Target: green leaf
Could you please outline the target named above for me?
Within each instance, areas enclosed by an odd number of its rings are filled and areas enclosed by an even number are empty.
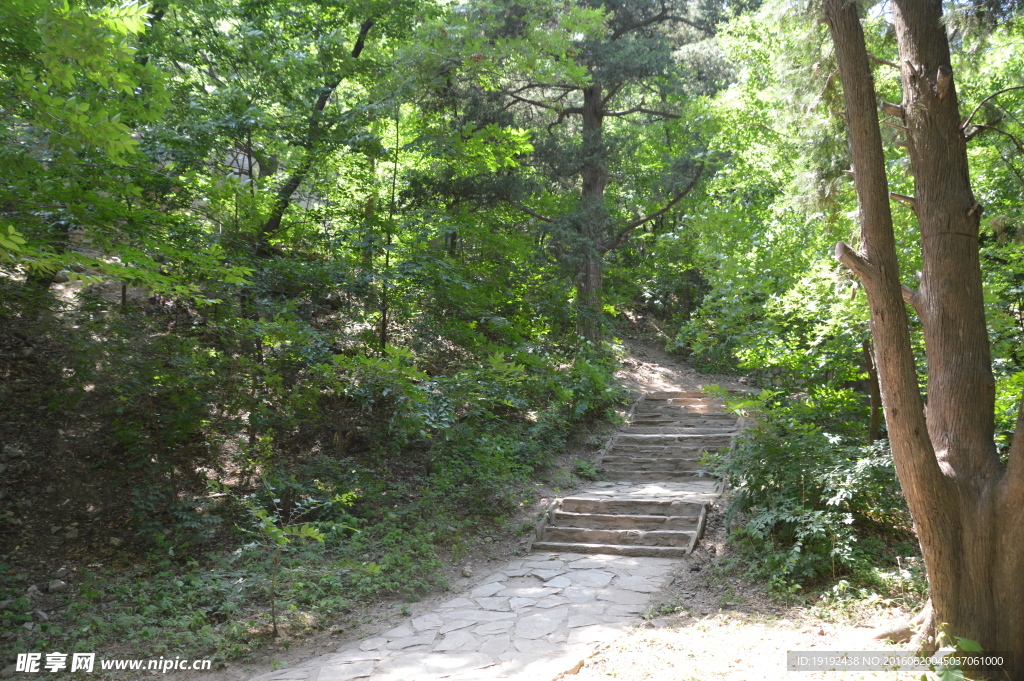
[[[960,637],[954,637],[956,641],[956,646],[960,651],[969,652],[983,652],[982,646],[977,642],[973,640]]]

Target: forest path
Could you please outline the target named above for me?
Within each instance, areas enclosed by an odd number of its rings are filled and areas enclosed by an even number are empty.
[[[381,635],[357,641],[295,667],[254,677],[252,681],[347,681],[357,679],[376,681],[400,681],[514,679],[547,681],[578,666],[599,647],[614,640],[638,622],[637,615],[647,607],[652,593],[660,591],[676,561],[670,558],[544,553],[512,560],[503,569],[489,575],[470,591],[433,609],[413,617]]]
[[[633,405],[626,425],[612,434],[596,462],[609,481],[594,482],[580,493],[554,500],[538,530],[534,549],[635,556],[685,557],[693,551],[705,525],[709,504],[719,497],[724,488],[719,480],[706,476],[702,466],[702,455],[729,447],[742,428],[738,419],[724,409],[723,400],[696,391],[646,392]]]
[[[571,581],[578,572],[581,580],[596,579],[595,571],[611,573],[615,579],[641,578],[649,582],[633,582],[643,590],[624,593],[606,589],[605,598],[613,596],[622,602],[597,599],[553,607],[573,608],[572,642],[566,632],[562,658],[549,661],[553,669],[563,668],[566,659],[582,660],[587,650],[620,636],[640,621],[637,614],[646,610],[660,595],[656,586],[669,584],[685,559],[573,554],[559,551],[558,555],[537,553],[527,556],[511,556],[506,560],[489,566],[470,579],[453,579],[456,589],[465,592],[460,598],[470,597],[479,587],[497,583],[501,574],[507,575],[508,588],[515,588],[525,578],[539,583],[534,575],[520,572],[550,570],[555,568],[536,567],[535,563],[562,561],[563,575]],[[410,606],[411,616],[399,621],[383,616],[382,621],[391,623],[387,630],[371,622],[361,637],[332,644],[330,638],[285,649],[275,645],[250,662],[234,663],[225,669],[212,672],[171,674],[172,681],[238,681],[264,679],[307,681],[370,678],[374,681],[390,678],[383,675],[387,669],[393,669],[392,678],[431,678],[429,669],[421,664],[413,670],[398,668],[399,652],[407,664],[417,661],[411,655],[432,649],[423,642],[420,650],[396,650],[384,644],[381,649],[363,650],[362,645],[371,646],[390,636],[395,647],[412,641],[398,642],[395,634],[421,634],[413,625],[414,620],[423,627],[422,617],[463,608],[445,608],[453,601],[432,595]],[[712,384],[731,390],[750,389],[734,376],[703,374],[663,350],[663,339],[653,338],[638,339],[626,338],[627,352],[615,377],[639,399],[640,394],[663,391],[701,391]],[[509,617],[513,612],[496,610],[483,618],[494,618],[493,626],[482,631],[496,630],[497,634],[476,633],[487,621],[453,630],[476,636],[499,636],[504,627],[509,631],[510,647],[520,655],[515,663],[507,659],[503,667],[473,668],[473,661],[463,658],[468,667],[437,671],[432,678],[447,674],[466,679],[484,679],[513,669],[518,662],[522,678],[544,679],[545,663],[538,657],[528,669],[526,655],[511,645],[516,625]],[[598,610],[599,604],[616,608],[602,611],[600,615],[579,613]],[[279,660],[289,666],[272,671],[271,660]],[[470,557],[470,562],[480,569],[488,562]],[[599,616],[613,620],[595,623],[580,618],[595,618]],[[569,615],[565,610],[565,619],[558,624],[568,631]],[[548,609],[552,617],[558,617],[563,611]],[[504,639],[499,639],[487,649],[496,649]],[[543,646],[539,643],[529,644],[535,652]],[[585,636],[594,636],[596,641],[580,641]],[[601,628],[582,631],[581,625]],[[439,645],[441,626],[433,645]],[[530,621],[539,623],[544,617]],[[581,589],[596,589],[592,585]],[[352,633],[360,635],[357,627]]]
[[[477,583],[470,590],[430,610],[411,616],[390,631],[354,642],[295,667],[263,674],[250,681],[400,681],[510,679],[543,681],[580,668],[586,658],[639,623],[637,617],[666,584],[679,559],[692,552],[704,527],[708,505],[722,493],[721,483],[700,474],[701,452],[727,447],[738,432],[738,421],[723,410],[722,401],[698,392],[647,392],[635,403],[626,426],[612,434],[599,460],[613,480],[593,483],[583,491],[554,501],[538,530],[537,553],[512,560]]]

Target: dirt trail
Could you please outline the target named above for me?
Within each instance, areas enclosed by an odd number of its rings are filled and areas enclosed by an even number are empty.
[[[616,374],[616,378],[625,386],[631,390],[639,392],[674,391],[699,391],[713,385],[729,390],[753,390],[746,378],[716,374],[701,373],[691,366],[665,352],[660,345],[638,341],[625,341],[630,353],[622,362],[622,367]]]

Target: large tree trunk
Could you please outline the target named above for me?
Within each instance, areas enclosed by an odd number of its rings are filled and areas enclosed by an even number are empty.
[[[915,206],[921,233],[923,268],[919,292],[900,286],[883,149],[878,127],[874,87],[856,5],[839,0],[824,1],[844,90],[861,224],[863,256],[840,243],[836,254],[863,282],[868,295],[881,391],[897,471],[913,517],[925,560],[932,597],[931,627],[947,623],[951,634],[977,641],[988,651],[1012,651],[1019,662],[1007,670],[1012,680],[1024,680],[1024,509],[1024,438],[1019,424],[1008,470],[1004,473],[993,442],[994,385],[984,312],[977,239],[980,213],[970,187],[966,150],[939,0],[894,0],[893,15],[899,44],[904,100],[898,112],[906,129],[908,151],[915,180]],[[918,311],[925,333],[927,364],[927,411],[922,403],[910,345],[904,299]]]
[[[607,230],[608,214],[605,204],[605,192],[608,182],[604,146],[602,136],[603,116],[602,89],[600,85],[593,85],[583,89],[581,164],[582,181],[580,203],[579,244],[577,249],[578,271],[576,280],[578,325],[580,335],[590,341],[598,341],[600,337],[600,324],[602,311],[601,296],[603,269],[603,258],[600,250]]]
[[[577,329],[581,337],[589,341],[597,342],[600,338],[601,328],[601,316],[602,310],[601,293],[603,274],[603,260],[600,254],[590,252],[582,254],[579,271],[576,278],[577,304]]]

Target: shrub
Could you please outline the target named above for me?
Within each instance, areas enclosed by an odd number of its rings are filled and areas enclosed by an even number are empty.
[[[818,422],[826,419],[820,411],[821,403],[778,400],[778,394],[764,391],[758,400],[733,404],[734,408],[747,409],[757,405],[759,423],[745,434],[730,451],[708,456],[713,471],[726,479],[736,492],[726,515],[735,545],[742,551],[753,575],[782,590],[815,578],[853,572],[886,554],[884,538],[906,539],[911,536],[911,522],[899,486],[886,440],[867,445],[859,444],[851,436],[826,432]],[[848,424],[847,432],[856,430]]]

